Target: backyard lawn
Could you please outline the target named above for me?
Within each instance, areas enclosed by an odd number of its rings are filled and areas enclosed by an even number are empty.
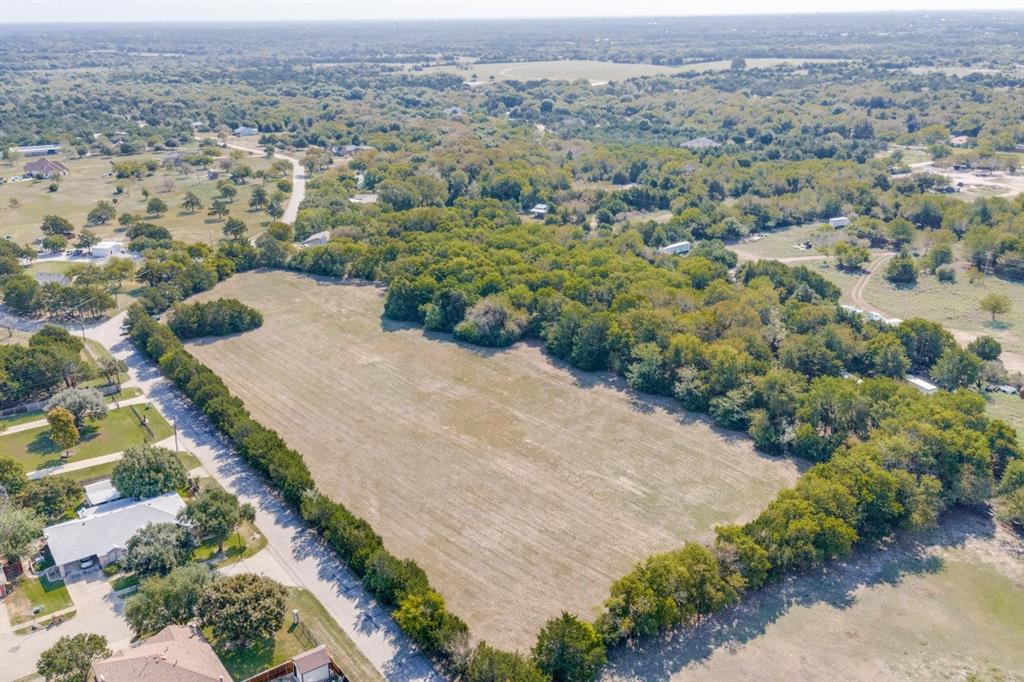
[[[7,597],[6,602],[12,626],[23,623],[72,606],[72,601],[63,581],[47,581],[44,576],[37,578],[23,578],[12,593]],[[34,607],[40,609],[37,613],[33,614]]]
[[[147,404],[131,406],[112,411],[102,420],[90,421],[81,430],[82,441],[71,450],[71,457],[62,460],[60,448],[49,439],[49,426],[43,426],[28,430],[0,436],[0,452],[21,464],[26,472],[70,462],[74,462],[121,451],[131,446],[160,441],[172,435],[173,429],[158,412]],[[142,426],[137,415],[148,419],[148,430]]]
[[[257,553],[266,546],[267,540],[253,523],[243,522],[224,544],[224,555],[216,561],[215,565],[226,564],[247,558]],[[205,542],[194,550],[193,557],[196,561],[206,561],[214,557],[217,553],[218,547],[216,542]]]
[[[279,664],[302,652],[321,644],[326,645],[335,661],[352,682],[378,681],[383,679],[317,600],[305,589],[289,588],[284,622],[273,639],[254,643],[244,649],[228,649],[221,646],[213,639],[210,632],[205,633],[233,679],[240,680],[245,679],[262,670]],[[293,609],[298,609],[302,625],[294,626],[291,614]]]
[[[108,478],[112,475],[112,471],[117,462],[115,461],[71,471],[61,475],[84,484],[94,482],[103,479]],[[186,469],[190,471],[195,468],[202,465],[195,456],[187,452],[176,453],[178,459]]]

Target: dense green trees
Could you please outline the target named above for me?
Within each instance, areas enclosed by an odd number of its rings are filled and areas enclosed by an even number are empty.
[[[236,496],[220,488],[210,488],[189,501],[182,513],[182,519],[188,522],[200,538],[218,543],[218,551],[223,552],[224,543],[241,522],[254,520],[255,514],[253,507],[248,504],[241,504]]]
[[[151,523],[137,531],[128,541],[123,561],[125,568],[142,576],[153,575],[166,575],[177,567],[187,564],[191,559],[194,546],[193,537],[188,528],[174,523]]]
[[[115,464],[111,478],[112,483],[123,496],[138,499],[147,499],[183,488],[187,482],[187,472],[173,451],[166,448],[148,445],[126,448],[121,459]]]
[[[258,311],[234,299],[221,298],[214,301],[176,304],[169,318],[168,325],[181,339],[187,339],[204,336],[220,336],[239,333],[260,327],[263,322],[263,317]]]
[[[573,615],[563,612],[560,617],[548,621],[538,635],[537,642],[533,650],[533,655],[538,667],[554,682],[586,682],[594,679],[598,671],[605,663],[606,659],[604,643],[593,626],[580,620]]]
[[[62,636],[55,644],[40,655],[36,665],[37,672],[48,682],[86,682],[93,662],[110,656],[111,652],[107,645],[107,639],[100,635],[88,633]]]
[[[211,629],[215,638],[223,643],[241,647],[272,636],[284,621],[286,592],[282,586],[266,577],[250,573],[242,573],[217,579],[211,583],[203,590],[196,607],[201,625]]]
[[[152,634],[171,624],[186,624],[197,616],[197,607],[205,590],[216,579],[216,574],[206,564],[198,563],[180,566],[173,569],[165,576],[154,576],[141,581],[138,591],[125,604],[125,617],[134,632],[140,637]]]

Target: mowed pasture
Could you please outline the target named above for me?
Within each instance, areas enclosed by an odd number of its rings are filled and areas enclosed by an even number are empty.
[[[580,374],[553,363],[537,348],[523,343],[504,351],[471,347],[381,318],[384,291],[376,286],[339,283],[279,271],[238,274],[197,298],[233,297],[262,311],[265,321],[260,329],[229,338],[189,342],[188,349],[220,375],[259,420],[274,428],[306,458],[321,489],[369,520],[393,553],[419,561],[454,611],[467,620],[475,637],[503,647],[528,649],[544,621],[565,609],[594,618],[613,581],[651,553],[668,550],[688,540],[710,540],[715,524],[750,519],[800,474],[794,461],[759,455],[744,435],[720,431],[669,404],[630,394],[609,374]]]
[[[639,63],[627,63],[590,60],[549,60],[537,61],[491,63],[466,63],[424,68],[422,72],[454,72],[465,76],[467,81],[484,83],[492,80],[516,80],[523,81],[544,79],[571,81],[582,79],[596,85],[637,77],[667,75],[690,72],[722,71],[731,68],[731,60],[721,60],[670,66]],[[746,60],[748,68],[772,68],[783,65],[795,67],[806,63],[840,61],[825,59],[798,59],[752,58]]]
[[[124,212],[145,216],[148,199],[155,196],[167,203],[168,211],[161,216],[146,216],[145,220],[168,228],[176,239],[189,242],[215,242],[222,237],[223,219],[207,215],[207,210],[218,192],[216,180],[208,179],[206,170],[185,165],[158,168],[154,174],[137,179],[121,179],[109,174],[114,162],[138,162],[154,159],[160,162],[168,152],[152,152],[127,156],[71,158],[61,155],[49,158],[58,160],[69,168],[70,173],[58,179],[59,191],[49,192],[50,180],[26,180],[0,185],[0,237],[8,237],[20,244],[27,244],[44,235],[39,228],[44,215],[53,214],[67,218],[78,231],[87,225],[87,214],[101,200],[114,202],[118,215]],[[230,206],[230,214],[246,222],[251,233],[258,232],[273,219],[265,212],[251,210],[248,205],[252,190],[260,181],[251,177],[246,184],[236,186],[237,194]],[[104,225],[88,226],[102,237],[123,237],[123,230],[115,219]],[[262,155],[242,157],[237,163],[247,165],[254,171],[268,169],[273,162]],[[191,214],[180,206],[187,191],[193,191],[203,202],[203,208]],[[21,175],[27,158],[19,160],[12,166],[0,166],[0,176]],[[274,182],[268,180],[265,187],[269,195],[275,191]],[[177,150],[187,154],[195,151],[194,146]],[[209,168],[219,170],[217,160],[212,160]],[[124,188],[121,194],[115,192],[119,185]],[[143,196],[143,188],[149,191],[149,197]]]

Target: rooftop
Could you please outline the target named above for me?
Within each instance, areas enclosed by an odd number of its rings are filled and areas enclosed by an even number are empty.
[[[122,498],[119,491],[113,485],[110,479],[105,479],[84,486],[87,502],[89,506],[94,506]]]
[[[189,627],[171,624],[155,635],[132,648],[116,652],[112,657],[93,663],[91,679],[101,679],[105,682],[229,682],[232,678],[201,633]]]
[[[140,529],[151,523],[176,522],[178,513],[186,505],[177,493],[172,492],[157,497],[128,504],[116,504],[114,509],[103,510],[80,519],[72,520],[47,527],[44,533],[55,562],[58,566],[96,555],[102,556],[117,548],[124,548],[131,537]]]

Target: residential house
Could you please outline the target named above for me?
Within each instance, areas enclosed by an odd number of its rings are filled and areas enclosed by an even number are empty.
[[[659,248],[660,253],[672,255],[685,255],[689,254],[692,248],[691,242],[687,241],[682,241],[674,243]]]
[[[189,626],[169,625],[155,635],[129,648],[117,651],[111,657],[93,662],[87,678],[88,682],[231,682],[231,676],[199,629]]]
[[[57,161],[47,158],[41,158],[29,162],[24,165],[26,177],[33,177],[39,179],[50,179],[65,175],[70,172],[68,167]]]
[[[720,147],[722,145],[711,138],[701,136],[701,137],[694,138],[680,144],[681,147],[693,150],[703,150]]]
[[[81,561],[95,558],[102,567],[123,557],[129,539],[140,529],[151,523],[178,523],[177,515],[186,505],[177,493],[172,492],[146,500],[118,500],[87,508],[81,512],[82,518],[56,524],[45,528],[44,535],[55,563],[55,568],[62,579],[71,571],[76,570]]]
[[[253,136],[259,134],[258,128],[249,127],[245,126],[238,126],[234,131],[234,135],[239,137],[248,136]]]
[[[543,203],[538,203],[531,208],[530,211],[531,216],[538,219],[544,219],[549,211],[550,210],[548,205]]]
[[[61,144],[48,144],[46,145],[35,145],[15,147],[13,149],[27,157],[50,155],[59,153],[61,150]]]
[[[969,136],[963,135],[959,135],[955,136],[950,136],[949,141],[950,145],[956,147],[964,147],[968,145],[970,140]]]

